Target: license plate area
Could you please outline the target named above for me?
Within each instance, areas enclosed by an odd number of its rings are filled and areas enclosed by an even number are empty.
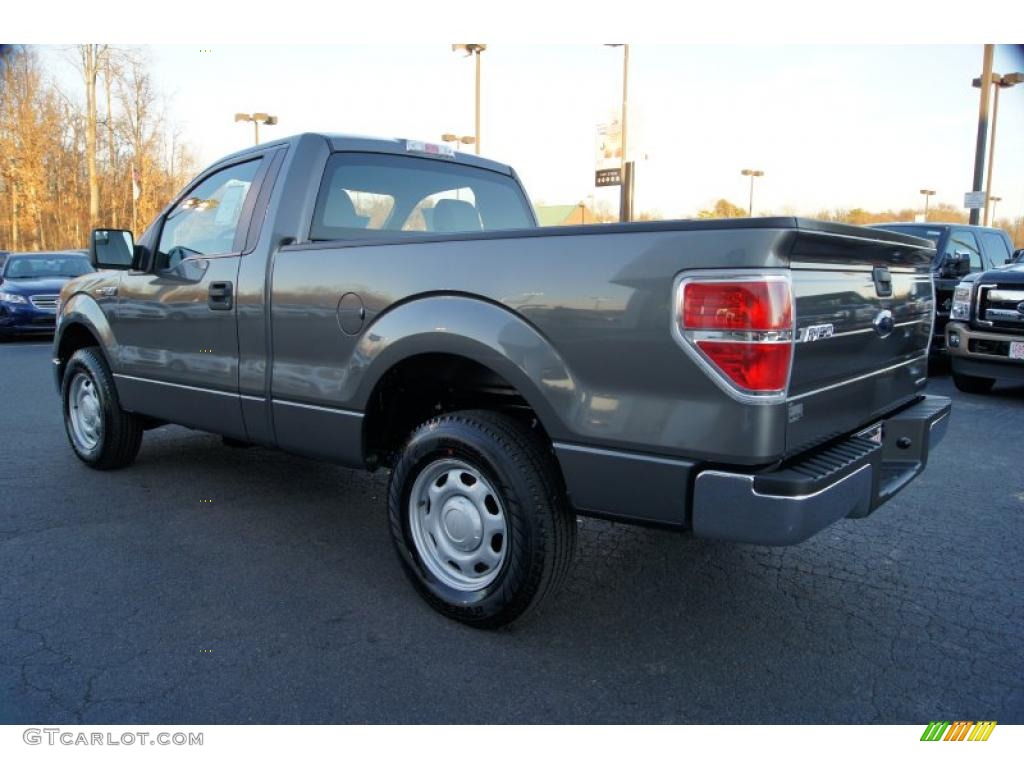
[[[1009,347],[1009,359],[1024,360],[1024,342],[1010,342]]]

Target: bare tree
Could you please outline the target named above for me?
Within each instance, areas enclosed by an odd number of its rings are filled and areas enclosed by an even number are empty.
[[[162,114],[170,111],[152,83],[145,58],[137,53],[104,46],[73,48],[72,64],[94,70],[92,96],[63,91],[48,76],[34,47],[14,46],[0,60],[0,250],[84,247],[90,226],[124,223],[133,204],[131,167],[134,163],[140,171],[142,192],[136,222],[143,227],[191,175],[196,161],[178,126],[167,126]],[[97,115],[96,102],[105,102],[103,115]]]
[[[96,92],[97,82],[100,72],[106,65],[109,49],[107,45],[87,44],[78,46],[81,63],[81,70],[85,86],[86,102],[86,160],[89,183],[89,228],[97,226],[99,221],[100,193],[96,162],[97,148],[97,99]]]

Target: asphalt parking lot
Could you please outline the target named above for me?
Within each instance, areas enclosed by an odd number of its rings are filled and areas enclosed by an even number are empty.
[[[175,427],[147,433],[137,465],[111,474],[91,471],[75,459],[65,440],[45,342],[0,342],[0,723],[545,723],[922,723],[946,718],[1024,723],[1024,476],[1019,448],[1024,426],[1024,387],[999,386],[988,396],[961,395],[945,375],[931,380],[930,391],[955,397],[953,420],[925,475],[867,520],[844,521],[800,546],[780,549],[706,542],[675,534],[594,521],[582,521],[576,564],[565,589],[528,620],[498,633],[473,630],[443,619],[424,604],[406,582],[392,551],[383,509],[386,479],[261,449],[228,449],[216,437]]]

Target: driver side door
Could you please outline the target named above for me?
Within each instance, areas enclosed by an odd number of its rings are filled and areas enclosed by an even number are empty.
[[[115,376],[123,408],[176,423],[240,438],[246,438],[238,390],[238,350],[235,287],[261,171],[267,158],[256,157],[213,170],[188,189],[164,217],[147,269],[124,272],[118,289],[117,312],[112,324],[118,345],[118,371]]]

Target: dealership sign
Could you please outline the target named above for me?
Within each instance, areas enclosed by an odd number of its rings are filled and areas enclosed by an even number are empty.
[[[965,193],[964,202],[964,208],[971,209],[979,209],[984,207],[986,202],[986,195],[984,191],[973,191]]]
[[[621,184],[621,170],[618,166],[614,168],[598,169],[595,173],[595,186],[599,187],[616,186]]]
[[[599,187],[621,185],[622,149],[622,126],[620,117],[614,115],[606,122],[597,125],[597,143],[595,185]]]

